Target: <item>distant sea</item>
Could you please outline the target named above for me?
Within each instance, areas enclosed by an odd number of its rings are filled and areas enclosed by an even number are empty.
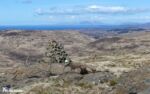
[[[89,29],[95,28],[99,28],[102,26],[94,26],[82,25],[70,26],[72,25],[64,26],[65,25],[61,26],[52,26],[44,25],[46,26],[37,25],[35,26],[0,26],[0,30],[63,30],[70,29],[68,30],[72,29],[70,30],[75,29],[86,29],[90,28]]]

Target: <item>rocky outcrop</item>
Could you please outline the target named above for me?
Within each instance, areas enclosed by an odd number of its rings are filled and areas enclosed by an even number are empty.
[[[82,82],[90,83],[97,84],[102,84],[108,82],[113,79],[115,78],[114,75],[108,72],[95,72],[97,73],[92,73],[85,75],[81,81]]]
[[[116,93],[114,94],[118,93],[116,94],[149,94],[148,91],[150,91],[150,70],[149,68],[150,66],[146,65],[146,66],[140,69],[133,71],[129,73],[127,73],[121,76],[120,79],[121,80],[118,80],[119,83],[116,89]]]
[[[93,68],[92,67],[77,63],[72,63],[68,65],[56,63],[53,63],[49,65],[50,67],[50,74],[53,75],[60,75],[66,73],[75,73],[83,75],[96,72],[97,71]]]
[[[70,66],[73,72],[76,72],[83,75],[86,74],[92,73],[96,72],[96,69],[91,66],[88,66],[84,64],[76,63],[71,63],[67,66]]]
[[[61,79],[65,81],[75,82],[79,82],[83,77],[83,75],[76,73],[65,73],[61,75],[60,74],[59,79]]]
[[[50,74],[53,75],[59,75],[64,73],[65,65],[56,63],[52,63],[54,64],[50,64]]]

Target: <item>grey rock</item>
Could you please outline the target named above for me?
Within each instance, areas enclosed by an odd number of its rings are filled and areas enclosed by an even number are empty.
[[[67,66],[66,68],[65,66],[64,73],[71,72],[72,71],[71,67]]]
[[[120,78],[118,81],[119,82],[117,86],[116,87],[116,91],[119,92],[120,92],[120,90],[124,92],[123,94],[150,94],[149,91],[150,93],[150,79],[149,81],[150,76],[149,65],[147,65],[143,67],[136,70],[132,71],[129,73],[124,73]]]
[[[83,77],[83,75],[76,73],[65,73],[61,75],[60,74],[59,78],[64,80],[65,81],[69,81],[74,82],[78,81],[77,82],[81,80]]]
[[[150,94],[150,87],[146,89],[139,93],[137,94]]]
[[[81,73],[81,69],[79,68],[77,68],[72,71],[79,74]]]
[[[97,84],[107,82],[112,79],[113,79],[114,76],[112,76],[114,75],[108,72],[98,72],[96,73],[92,73],[85,75],[81,81],[84,82]]]
[[[59,75],[64,73],[65,66],[63,64],[53,63],[50,65],[50,73],[53,75]]]

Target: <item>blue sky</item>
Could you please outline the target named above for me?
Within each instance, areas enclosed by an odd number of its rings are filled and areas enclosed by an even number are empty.
[[[82,24],[114,24],[133,23],[143,23],[150,22],[150,0],[0,0],[0,25],[53,25]]]

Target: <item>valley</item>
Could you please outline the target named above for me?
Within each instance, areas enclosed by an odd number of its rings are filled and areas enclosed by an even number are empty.
[[[140,31],[134,31],[124,32],[118,31],[120,32],[95,31],[88,33],[83,30],[69,30],[39,31],[9,30],[0,32],[0,88],[6,85],[10,85],[14,88],[24,90],[23,94],[149,94],[150,86],[149,82],[150,74],[150,37],[150,30],[142,30]],[[40,62],[44,57],[47,50],[48,42],[54,40],[63,45],[65,50],[68,54],[71,59],[73,64],[72,66],[78,66],[75,68],[73,70],[71,66],[67,66],[56,64],[53,65],[53,68],[50,68],[49,64]],[[82,75],[82,69],[85,69],[84,73]],[[55,75],[51,75],[50,72],[54,74]]]

